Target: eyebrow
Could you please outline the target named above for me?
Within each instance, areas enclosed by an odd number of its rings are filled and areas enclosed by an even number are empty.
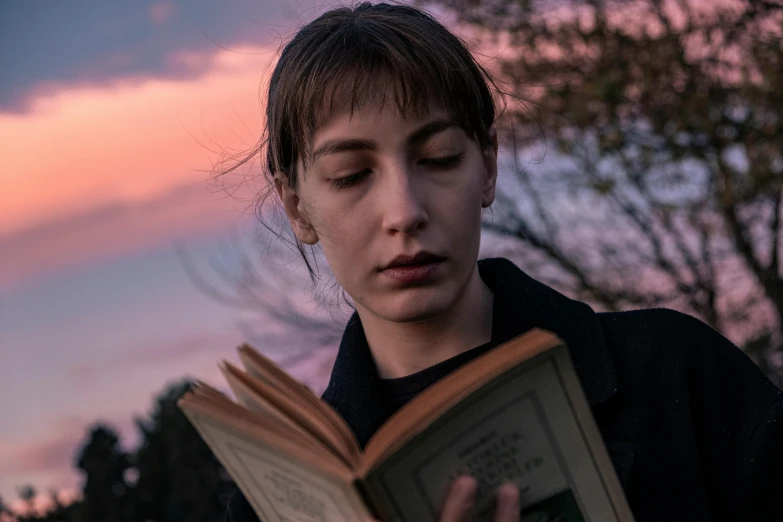
[[[315,150],[311,156],[311,162],[315,162],[322,156],[339,153],[353,151],[376,151],[378,147],[375,141],[364,139],[337,139],[326,141]],[[450,128],[459,126],[454,121],[446,119],[439,119],[428,122],[410,134],[406,140],[408,146],[416,146],[421,144],[434,135]]]

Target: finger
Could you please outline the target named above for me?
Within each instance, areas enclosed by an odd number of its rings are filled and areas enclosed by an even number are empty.
[[[520,519],[520,496],[518,486],[514,483],[506,483],[499,488],[497,492],[497,498],[495,510],[494,522],[518,522]]]
[[[456,478],[452,484],[443,508],[440,520],[442,522],[460,522],[467,521],[473,504],[478,482],[470,476],[461,476]]]

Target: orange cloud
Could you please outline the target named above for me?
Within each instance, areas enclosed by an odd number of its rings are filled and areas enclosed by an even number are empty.
[[[262,126],[262,109],[259,105],[258,92],[269,72],[274,50],[263,48],[243,48],[210,55],[182,54],[170,57],[173,62],[210,62],[206,73],[195,79],[121,81],[109,87],[83,87],[67,89],[41,96],[32,103],[30,112],[23,114],[0,114],[0,141],[5,152],[0,177],[0,237],[113,204],[126,204],[155,198],[183,184],[201,181],[208,177],[198,169],[209,169],[224,151],[248,149],[258,140]]]

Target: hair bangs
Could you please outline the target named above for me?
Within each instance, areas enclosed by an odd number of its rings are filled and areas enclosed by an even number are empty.
[[[264,202],[280,189],[280,183],[296,190],[298,184],[297,163],[301,158],[306,162],[314,133],[338,112],[347,111],[352,114],[360,109],[375,105],[381,110],[390,102],[403,117],[411,115],[421,117],[433,112],[447,115],[484,149],[492,145],[491,129],[496,117],[495,92],[501,102],[504,95],[461,40],[425,11],[408,5],[363,2],[355,6],[331,9],[301,28],[283,47],[268,84],[264,133],[259,143],[233,166],[220,174],[225,175],[260,155],[265,156],[267,185],[256,201],[256,210],[261,222],[271,231],[281,237],[264,219]],[[300,253],[314,283],[316,278],[305,245],[296,238],[291,241]]]
[[[307,162],[313,134],[334,115],[346,111],[350,114],[370,106],[384,109],[389,103],[404,117],[423,117],[435,111],[442,111],[483,147],[489,145],[489,129],[494,122],[495,105],[487,85],[487,76],[460,40],[424,12],[391,7],[395,12],[374,5],[374,9],[343,10],[340,21],[332,19],[327,31],[316,22],[298,35],[303,40],[300,45],[286,47],[270,84],[270,98],[280,102],[267,107],[268,124],[279,130],[276,136],[269,136],[268,165],[271,171],[286,171],[292,186],[296,184],[295,166],[298,159]],[[297,67],[283,67],[287,63],[297,63]],[[389,22],[390,14],[394,14],[394,23]],[[293,49],[295,56],[288,55]]]

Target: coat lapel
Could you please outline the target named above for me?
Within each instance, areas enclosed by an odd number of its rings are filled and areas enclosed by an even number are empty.
[[[530,277],[508,260],[500,258],[479,261],[480,272],[483,280],[493,291],[500,306],[507,307],[513,319],[504,324],[503,340],[508,340],[534,327],[550,330],[563,339],[568,346],[572,359],[590,405],[594,407],[606,401],[619,390],[620,386],[613,358],[605,342],[601,325],[595,313],[588,305],[571,299]]]
[[[370,437],[385,420],[378,384],[379,377],[358,314],[354,312],[346,326],[333,368],[329,384],[323,395],[323,399],[330,403],[351,427],[362,448]]]

